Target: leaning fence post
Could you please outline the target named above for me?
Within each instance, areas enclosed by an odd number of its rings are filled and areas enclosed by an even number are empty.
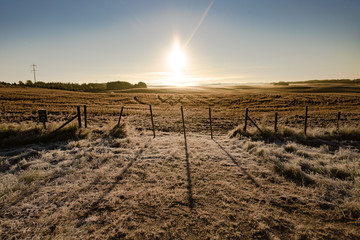
[[[253,119],[248,116],[249,121],[263,134],[264,133],[261,129],[255,122],[256,121],[252,120]]]
[[[305,113],[304,129],[304,133],[306,136],[307,132],[307,128],[308,114],[308,106],[306,106]]]
[[[87,108],[85,104],[84,106],[84,125],[86,129],[87,127]]]
[[[77,110],[78,122],[79,128],[81,128],[81,117],[80,106],[77,106]]]
[[[123,111],[124,106],[122,106],[119,118],[117,126],[119,127],[120,125],[120,123]]]
[[[337,121],[337,131],[339,131],[339,124],[341,116],[341,112],[338,112]]]
[[[151,104],[149,105],[150,111],[151,119],[153,131],[153,135],[155,139],[155,131],[153,117],[152,109]]]
[[[243,130],[244,130],[245,133],[247,128],[248,112],[248,108],[246,108],[245,121]]]
[[[209,107],[209,115],[210,127],[211,135],[211,139],[213,139],[213,135],[212,124],[211,109],[211,107]]]
[[[78,114],[77,114],[74,116],[69,120],[65,123],[59,127],[54,131],[51,133],[54,133],[58,131],[65,126],[77,118],[78,118]]]
[[[278,114],[279,113],[275,112],[275,119],[274,130],[276,134],[277,132],[278,128],[277,130],[278,117]]]
[[[185,146],[187,146],[186,133],[185,124],[184,119],[183,106],[181,106],[182,121],[183,125],[184,138],[185,142]]]

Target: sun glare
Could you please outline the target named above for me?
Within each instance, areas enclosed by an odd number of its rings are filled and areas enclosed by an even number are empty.
[[[172,51],[169,55],[168,60],[168,62],[170,66],[174,72],[178,73],[182,72],[184,67],[185,67],[186,61],[185,55],[184,53],[176,43]]]
[[[172,49],[169,53],[167,59],[168,65],[170,68],[170,72],[168,72],[168,75],[163,84],[176,86],[181,86],[185,84],[187,84],[185,69],[187,61],[186,56],[184,52],[177,42],[175,41],[174,45]]]

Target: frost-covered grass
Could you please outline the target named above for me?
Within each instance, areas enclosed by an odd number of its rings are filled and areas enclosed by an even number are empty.
[[[314,189],[314,191],[324,195],[322,201],[326,202],[332,206],[342,209],[345,216],[360,218],[360,194],[360,157],[358,135],[358,129],[348,129],[337,131],[333,131],[329,133],[316,129],[311,132],[306,136],[302,133],[287,129],[280,130],[277,134],[272,134],[270,130],[265,131],[264,134],[258,134],[253,130],[245,133],[239,128],[229,134],[239,140],[239,145],[241,149],[252,155],[259,163],[264,165],[275,173],[289,181],[301,186],[305,186]]]
[[[1,238],[12,236],[18,238],[85,238],[156,239],[203,238],[292,239],[330,238],[334,239],[355,238],[360,236],[357,226],[359,219],[359,152],[354,148],[342,146],[335,151],[326,146],[313,147],[295,142],[272,143],[247,137],[235,138],[216,136],[214,141],[207,135],[188,132],[188,148],[186,153],[183,137],[180,133],[159,132],[154,140],[150,131],[138,131],[127,125],[125,138],[118,138],[108,134],[116,130],[108,128],[91,133],[91,137],[67,141],[57,145],[50,143],[47,147],[8,151],[1,156],[1,161],[13,161],[20,159],[18,163],[1,172],[0,187]]]
[[[119,126],[109,127],[98,129],[91,128],[85,129],[80,129],[74,124],[68,126],[53,134],[53,132],[57,125],[50,125],[46,129],[30,125],[7,125],[3,124],[0,131],[2,135],[2,146],[11,147],[4,150],[4,155],[0,155],[0,170],[2,173],[0,183],[0,198],[4,201],[9,198],[15,198],[23,192],[27,190],[29,186],[53,175],[55,170],[54,166],[66,166],[71,163],[72,166],[75,162],[71,160],[75,156],[76,159],[81,158],[81,154],[66,158],[65,154],[62,151],[67,148],[81,148],[83,143],[90,144],[89,142],[102,140],[103,141],[112,141],[115,146],[118,139],[122,139],[126,137],[128,128],[125,123]],[[53,159],[48,159],[47,151],[54,151],[51,149],[56,149],[50,157]],[[83,152],[83,154],[92,158],[88,153]],[[39,143],[43,147],[38,147]],[[23,148],[19,147],[24,144]]]
[[[314,184],[314,180],[306,174],[311,173],[318,176],[326,176],[330,178],[345,180],[356,182],[360,174],[358,158],[360,158],[359,148],[360,146],[359,142],[360,130],[353,128],[347,128],[327,131],[323,129],[314,129],[307,134],[287,128],[280,129],[276,134],[270,129],[265,129],[264,133],[258,133],[255,129],[245,132],[239,127],[230,133],[231,137],[239,138],[244,142],[243,149],[254,154],[266,162],[270,162],[274,164],[274,170],[294,180],[308,184]],[[297,164],[289,166],[289,162]]]

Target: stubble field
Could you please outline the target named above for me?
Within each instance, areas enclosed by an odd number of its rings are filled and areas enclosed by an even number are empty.
[[[200,239],[360,239],[360,148],[359,125],[360,95],[356,90],[325,86],[311,87],[297,86],[292,88],[271,87],[149,89],[136,92],[83,93],[29,88],[0,88],[1,117],[0,184],[0,235],[2,239]],[[77,105],[87,105],[89,128],[80,130],[73,124],[60,140],[49,133],[75,114]],[[266,133],[261,136],[250,123],[247,134],[243,132],[245,108],[249,108],[249,114]],[[48,127],[45,131],[37,122],[37,109],[48,109]],[[309,106],[308,137],[303,134],[305,106]],[[184,107],[187,141],[185,146],[183,135],[180,106]],[[153,108],[156,138],[152,137],[149,103]],[[209,106],[212,110],[214,139],[210,139]],[[275,111],[279,114],[279,133],[273,133]],[[116,128],[121,106],[125,106],[121,126]],[[341,110],[340,130],[336,130],[336,117]]]

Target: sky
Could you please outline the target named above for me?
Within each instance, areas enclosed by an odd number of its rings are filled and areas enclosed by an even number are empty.
[[[36,77],[38,81],[49,82],[100,83],[112,81],[144,82],[150,85],[182,85],[259,83],[321,79],[351,79],[360,78],[360,0],[195,0],[30,0],[0,0],[0,81],[9,82],[33,80],[30,64],[37,64]]]

